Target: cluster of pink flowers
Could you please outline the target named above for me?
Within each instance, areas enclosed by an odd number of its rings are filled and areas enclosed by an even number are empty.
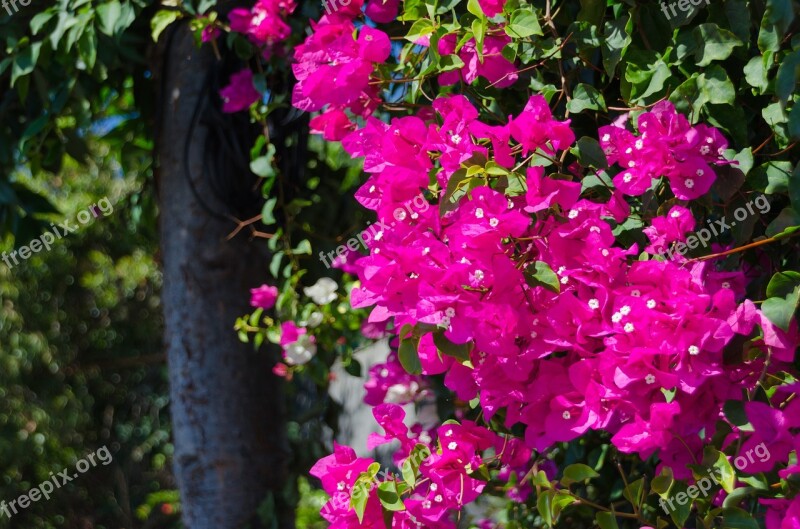
[[[268,58],[273,53],[275,45],[287,39],[292,32],[286,18],[297,8],[294,0],[257,0],[254,6],[249,9],[243,8],[235,8],[229,14],[230,30],[247,36],[250,41],[261,49],[264,57]],[[260,99],[261,95],[254,86],[252,70],[245,68],[231,76],[229,84],[220,91],[220,96],[223,101],[223,112],[232,113],[244,110]],[[203,33],[203,41],[214,40],[219,33],[218,29],[210,25]]]
[[[627,130],[620,123],[599,128],[600,143],[610,163],[618,163],[623,169],[614,179],[614,185],[627,195],[639,196],[650,188],[654,178],[667,177],[674,195],[680,199],[695,199],[708,192],[716,177],[710,164],[726,163],[721,156],[729,144],[717,129],[702,124],[692,127],[686,117],[675,112],[673,105],[665,100],[655,105],[652,111],[644,113],[638,118],[638,136]]]
[[[355,263],[362,285],[351,292],[354,307],[373,307],[370,322],[393,322],[397,330],[407,324],[424,330],[418,349],[423,375],[445,374],[445,385],[464,401],[478,397],[486,420],[499,415],[507,428],[525,424],[525,450],[548,451],[555,443],[573,440],[590,430],[606,430],[619,450],[646,458],[655,453],[681,479],[692,478],[688,464],[702,457],[703,446],[713,437],[725,401],[740,398],[742,390],[754,387],[763,372],[777,372],[791,364],[798,341],[797,331],[783,332],[744,296],[744,273],[718,271],[708,263],[675,263],[658,259],[640,260],[638,246],[620,247],[612,231],[611,222],[622,224],[632,213],[622,194],[642,194],[641,181],[666,174],[678,198],[695,198],[709,189],[725,140],[713,127],[692,127],[666,102],[639,117],[639,138],[621,127],[604,127],[598,132],[608,157],[636,174],[635,187],[623,177],[607,201],[581,199],[581,183],[547,176],[542,167],[529,167],[525,176],[510,173],[505,179],[525,178],[526,192],[504,192],[499,176],[485,175],[483,180],[452,183],[477,156],[511,170],[520,157],[537,150],[556,156],[575,141],[568,122],[555,121],[543,97],[534,95],[520,115],[497,127],[479,122],[477,110],[461,95],[434,100],[435,117],[426,112],[385,123],[369,117],[364,127],[347,135],[342,144],[351,155],[363,158],[368,178],[355,197],[391,229],[375,234],[368,255]],[[459,509],[481,491],[468,473],[483,461],[479,453],[497,445],[499,439],[487,429],[467,422],[440,427],[431,458],[421,466],[431,488],[412,492],[403,515],[431,527],[449,527],[447,510]],[[677,206],[646,230],[652,241],[664,244],[681,238],[695,223],[688,209]],[[746,443],[782,441],[785,455],[798,447],[798,438],[789,435],[788,409],[764,423],[753,420],[756,431]],[[445,206],[397,217],[397,207],[428,188],[433,168],[440,189],[456,189],[457,205],[443,192],[429,197]],[[433,343],[433,332],[441,333],[453,344],[470,344],[469,364],[441,354]],[[757,326],[762,335],[751,343],[755,353],[731,362],[724,349],[737,336],[752,337]],[[334,527],[372,527],[366,518],[360,526],[345,511],[328,512]],[[404,455],[416,442],[399,423],[391,423]],[[375,372],[370,383],[371,404],[390,393]],[[410,386],[397,372],[394,356],[382,369],[385,378]],[[393,527],[421,527],[396,515]],[[774,457],[762,470],[769,470],[782,460]],[[388,433],[386,415],[375,414]],[[315,470],[325,482],[323,466]],[[465,484],[456,492],[451,483]]]
[[[475,500],[482,492],[486,483],[469,475],[485,463],[495,463],[505,472],[522,471],[532,452],[522,444],[519,439],[504,438],[470,421],[443,424],[432,433],[410,429],[404,424],[405,412],[397,404],[382,404],[373,409],[375,418],[386,434],[372,434],[367,442],[370,449],[396,440],[400,446],[396,460],[399,465],[418,454],[424,454],[422,462],[417,461],[419,477],[404,499],[405,509],[394,513],[391,527],[399,529],[455,529],[456,525],[449,515],[451,511]],[[356,480],[376,461],[366,458],[358,458],[352,448],[336,445],[333,454],[318,461],[311,470],[311,474],[320,479],[324,490],[332,497],[321,511],[332,529],[375,528],[385,527],[375,484],[367,489],[360,488]],[[351,499],[360,494],[369,494],[361,522],[351,506]],[[383,475],[381,482],[394,481],[399,484],[403,481],[397,477]]]
[[[457,54],[464,63],[464,67],[457,71],[442,73],[439,77],[439,82],[444,86],[452,85],[462,80],[468,84],[474,82],[480,75],[499,88],[503,88],[513,85],[518,79],[518,74],[513,63],[502,56],[501,52],[503,48],[511,42],[511,38],[504,33],[501,26],[496,26],[484,39],[482,54],[478,53],[475,37],[470,39],[460,48]],[[458,34],[452,33],[443,37],[438,44],[438,52],[443,55],[455,54],[458,38]]]
[[[296,0],[257,0],[251,9],[241,8],[234,9],[228,14],[231,30],[248,36],[251,42],[257,46],[264,48],[267,54],[272,46],[287,39],[291,33],[291,29],[286,20],[289,15],[293,13],[296,8]]]
[[[380,103],[378,86],[371,82],[374,68],[388,59],[391,53],[391,41],[384,32],[364,24],[357,29],[352,19],[361,11],[350,9],[357,3],[353,2],[344,9],[340,9],[312,24],[314,31],[295,51],[294,62],[292,66],[297,82],[293,91],[292,104],[297,108],[307,111],[326,110],[311,121],[311,131],[321,133],[327,140],[341,140],[345,134],[355,128],[344,111],[349,110],[353,115],[365,117],[372,114]]]

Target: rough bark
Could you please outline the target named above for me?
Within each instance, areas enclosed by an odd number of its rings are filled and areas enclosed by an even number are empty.
[[[198,194],[215,209],[224,209],[224,205],[215,203],[204,177],[203,147],[207,128],[191,125],[197,99],[202,96],[205,75],[215,59],[209,47],[197,50],[186,25],[176,28],[176,33],[165,52],[162,113],[157,144],[161,243],[163,259],[163,296],[175,449],[174,470],[181,493],[184,525],[189,529],[222,529],[292,527],[290,513],[285,512],[262,524],[255,513],[270,491],[279,496],[288,471],[280,380],[271,373],[270,354],[254,351],[250,345],[240,343],[232,327],[236,318],[248,312],[249,289],[264,281],[266,257],[260,253],[260,245],[241,237],[225,241],[234,224],[210,215],[193,194],[184,166],[186,162]],[[190,155],[184,159],[184,140],[191,135]]]

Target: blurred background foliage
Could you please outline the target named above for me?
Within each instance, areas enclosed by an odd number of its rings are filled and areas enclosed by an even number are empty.
[[[98,465],[52,494],[51,500],[34,503],[10,520],[0,515],[0,527],[50,528],[177,527],[177,498],[170,470],[167,374],[161,340],[163,323],[159,304],[160,276],[157,257],[152,195],[142,191],[147,183],[137,176],[149,169],[146,164],[123,173],[108,144],[91,145],[91,163],[80,166],[67,158],[58,176],[46,181],[15,172],[12,180],[33,190],[60,206],[61,212],[36,218],[47,225],[69,219],[75,224],[75,214],[106,195],[115,208],[55,243],[50,252],[40,252],[12,269],[0,264],[0,499],[10,501],[63,469],[74,471],[76,461],[106,445],[114,457],[108,466]],[[13,245],[7,236],[0,251],[9,251]]]

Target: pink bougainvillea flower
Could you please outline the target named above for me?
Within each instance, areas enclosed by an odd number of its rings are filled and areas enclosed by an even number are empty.
[[[716,177],[711,164],[727,164],[722,155],[727,147],[727,142],[717,129],[703,125],[692,127],[687,119],[676,111],[674,105],[667,101],[660,101],[648,112],[642,113],[638,119],[639,137],[624,128],[624,122],[599,128],[600,143],[610,163],[618,163],[623,169],[614,179],[615,186],[626,194],[637,196],[643,194],[652,184],[653,179],[666,176],[676,197],[683,200],[695,199],[708,192]]]
[[[549,153],[568,148],[575,140],[574,134],[569,126],[570,120],[560,122],[553,119],[552,113],[544,97],[540,95],[533,95],[529,100],[522,112],[519,116],[511,120],[510,129],[512,137],[523,146],[523,154],[526,155],[530,152],[540,148]]]
[[[259,307],[265,309],[269,309],[274,306],[278,296],[278,288],[271,286],[265,284],[255,289],[251,289],[251,299],[250,304],[254,307]]]
[[[231,30],[244,34],[255,44],[268,47],[286,39],[291,34],[291,29],[285,20],[287,16],[293,12],[297,4],[292,0],[258,0],[251,9],[241,8],[235,8],[228,14]]]
[[[669,211],[665,217],[656,217],[652,219],[651,226],[644,228],[644,232],[650,240],[650,245],[644,249],[651,253],[660,253],[666,251],[673,242],[686,240],[686,234],[695,229],[695,219],[689,210],[681,206],[673,206]]]
[[[351,131],[355,129],[355,124],[351,122],[344,111],[333,108],[311,119],[310,124],[311,133],[318,134],[322,134],[324,139],[330,141],[340,141]]]
[[[240,111],[248,108],[254,103],[259,100],[260,96],[253,83],[253,72],[249,69],[245,69],[232,75],[229,84],[219,92],[223,102],[223,112],[232,113]]]
[[[492,18],[502,12],[506,2],[506,0],[478,0],[481,9],[487,17]]]
[[[502,49],[512,41],[506,34],[498,34],[484,37],[483,57],[477,52],[475,39],[471,39],[461,47],[457,54],[464,63],[464,67],[457,71],[447,72],[440,74],[439,83],[445,86],[455,84],[462,80],[468,84],[472,84],[479,76],[487,79],[489,83],[499,88],[503,88],[513,85],[518,79],[518,74],[513,63],[507,60],[502,54]],[[438,41],[438,52],[443,55],[455,54],[458,38],[454,32],[446,35]]]
[[[391,22],[397,17],[399,8],[400,0],[369,0],[365,10],[365,14],[376,23],[385,24]]]

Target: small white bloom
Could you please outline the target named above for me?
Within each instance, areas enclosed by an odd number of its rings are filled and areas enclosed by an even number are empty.
[[[652,385],[656,380],[655,376],[651,374],[648,374],[645,378],[645,380],[648,385]]]
[[[699,355],[700,351],[698,347],[695,345],[691,345],[688,349],[689,354],[694,356]]]
[[[623,316],[621,313],[617,312],[613,314],[611,319],[613,323],[616,323],[620,322]]]
[[[699,169],[696,171],[696,175],[699,177],[702,177],[704,175],[704,171],[703,169]]]
[[[679,211],[675,210],[669,215],[673,218],[677,218],[681,216],[681,214]]]
[[[691,189],[694,187],[694,183],[693,179],[689,178],[690,179],[686,179],[685,184],[686,187],[690,189]]]
[[[594,298],[588,301],[588,305],[591,309],[595,310],[599,308],[600,304],[598,299]]]
[[[607,133],[603,135],[601,139],[602,139],[603,142],[608,142],[610,139],[610,134]]]
[[[316,311],[309,315],[306,327],[313,328],[319,326],[323,320],[323,314],[317,311]]]
[[[571,418],[571,415],[569,411],[564,411],[562,414],[563,419],[568,420]]]
[[[454,317],[456,313],[454,308],[452,307],[448,307],[445,311],[445,315],[450,318]]]
[[[475,217],[480,219],[484,217],[484,212],[482,208],[477,208],[475,212]]]
[[[625,173],[623,176],[623,182],[628,183],[632,180],[633,177],[632,177],[631,173]]]
[[[652,309],[656,307],[657,303],[655,300],[652,299],[647,301],[647,307],[650,309]]]
[[[413,400],[419,389],[419,385],[415,382],[411,381],[408,385],[402,384],[395,384],[389,387],[385,398],[385,402],[395,404],[407,403]]]
[[[453,441],[448,444],[448,449],[451,450],[455,450],[458,446],[456,442],[454,441]]]
[[[489,225],[492,227],[497,227],[499,223],[499,220],[496,218],[492,218],[491,220],[490,218]]]
[[[580,213],[576,210],[570,210],[570,212],[568,214],[568,218],[571,219],[575,219],[579,214]]]
[[[297,341],[290,344],[286,347],[285,356],[286,362],[290,365],[302,365],[308,363],[316,354],[317,350],[317,346],[313,343],[308,335],[302,335]]]
[[[619,311],[622,315],[626,315],[630,314],[631,310],[631,307],[627,305],[626,305],[622,307],[621,307]]]
[[[637,141],[635,143],[635,147],[638,151],[639,150],[643,148],[643,143],[642,139],[637,139]]]
[[[338,284],[332,279],[323,277],[318,280],[313,286],[304,288],[303,293],[310,298],[319,305],[325,305],[335,300],[337,297]]]
[[[634,331],[634,325],[630,322],[629,322],[625,324],[624,327],[625,332],[629,333]]]
[[[636,289],[631,292],[631,296],[635,297],[639,297],[641,296],[641,292],[637,289]]]

